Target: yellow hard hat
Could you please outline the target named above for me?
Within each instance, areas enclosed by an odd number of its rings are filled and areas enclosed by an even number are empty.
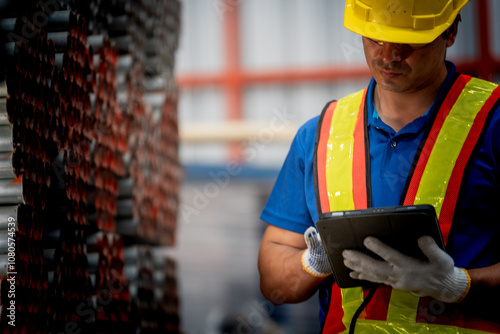
[[[346,0],[344,22],[346,28],[356,33],[366,37],[378,40],[395,43],[427,44],[431,42],[451,26],[459,13],[469,0]]]

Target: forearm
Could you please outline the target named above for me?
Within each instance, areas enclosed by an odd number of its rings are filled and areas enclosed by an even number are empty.
[[[471,280],[471,286],[469,292],[463,302],[470,303],[475,303],[475,301],[498,300],[500,297],[500,263],[493,265],[488,267],[476,269],[472,269],[468,270],[469,275]]]
[[[469,293],[473,294],[474,292],[482,289],[495,288],[500,288],[500,263],[487,267],[478,269],[472,269],[468,270],[471,280],[471,288]]]
[[[500,263],[492,266],[478,269],[473,269],[467,270],[471,279],[471,286],[469,291],[463,301],[459,303],[467,313],[482,318],[487,319],[491,321],[498,322],[498,315],[500,311],[500,307],[497,301],[500,297]]]
[[[305,271],[302,266],[301,259],[304,249],[295,248],[290,246],[274,243],[268,243],[260,248],[259,257],[260,286],[262,294],[269,300],[275,304],[292,303],[296,303],[304,301],[310,298],[315,292],[318,286],[325,278],[316,278]]]

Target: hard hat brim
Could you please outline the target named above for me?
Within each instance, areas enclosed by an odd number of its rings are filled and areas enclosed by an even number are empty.
[[[393,43],[410,44],[427,44],[432,42],[452,25],[460,10],[455,10],[448,21],[431,29],[424,29],[420,30],[409,28],[394,27],[378,23],[374,21],[370,22],[361,19],[354,14],[353,6],[347,5],[346,4],[344,16],[344,24],[345,28],[362,36],[377,40]]]

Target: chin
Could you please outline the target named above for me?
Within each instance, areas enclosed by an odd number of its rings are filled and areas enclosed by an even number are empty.
[[[395,80],[391,79],[383,78],[378,78],[380,79],[376,79],[377,84],[382,88],[385,90],[395,92],[402,92],[406,89],[405,88],[402,84]]]

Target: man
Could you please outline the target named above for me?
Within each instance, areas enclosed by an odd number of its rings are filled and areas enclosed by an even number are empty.
[[[324,333],[356,332],[371,333],[500,333],[500,308],[496,306],[500,288],[500,224],[495,210],[500,200],[500,89],[494,84],[459,74],[452,63],[445,61],[446,49],[454,44],[461,10],[469,0],[442,1],[428,0],[389,1],[346,0],[344,26],[362,36],[365,56],[373,77],[368,88],[326,105],[320,117],[313,118],[299,129],[261,218],[269,223],[261,243],[258,262],[263,296],[276,304],[301,302],[308,299],[319,289],[320,319]],[[323,212],[425,203],[436,207],[447,252],[440,250],[432,239],[423,237],[417,241],[428,261],[412,259],[372,238],[365,239],[365,246],[386,260],[378,261],[353,251],[344,251],[344,263],[353,270],[351,277],[378,283],[372,290],[358,288],[340,289],[335,284],[326,254],[314,226]]]

